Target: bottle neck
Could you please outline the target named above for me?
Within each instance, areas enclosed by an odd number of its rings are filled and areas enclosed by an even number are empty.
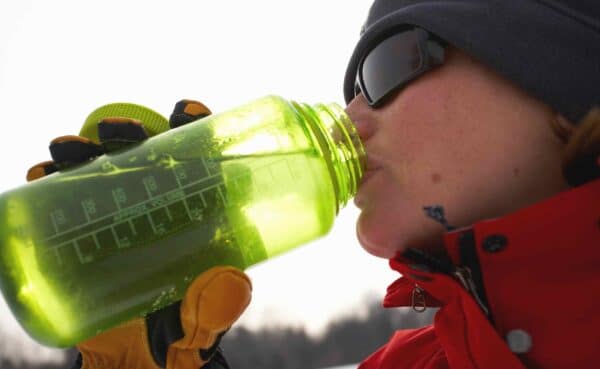
[[[316,138],[328,167],[332,180],[337,203],[336,213],[356,194],[365,166],[365,150],[354,125],[343,109],[337,104],[317,104],[312,106],[301,103],[291,102],[295,108],[304,119]]]

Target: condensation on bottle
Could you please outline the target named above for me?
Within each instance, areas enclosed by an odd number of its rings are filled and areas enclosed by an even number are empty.
[[[274,96],[268,96],[222,113],[213,115],[157,135],[134,147],[101,156],[85,164],[50,175],[0,195],[0,288],[13,313],[22,326],[34,339],[48,346],[68,347],[131,319],[145,315],[181,299],[187,287],[197,275],[215,265],[229,265],[243,269],[325,235],[331,228],[338,212],[356,192],[364,166],[364,148],[352,123],[338,104],[306,105]]]

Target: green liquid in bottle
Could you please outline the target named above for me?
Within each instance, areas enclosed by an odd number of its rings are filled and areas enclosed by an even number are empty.
[[[363,150],[351,125],[339,107],[332,105],[312,108],[275,97],[267,97],[226,113],[215,115],[154,137],[136,147],[100,157],[89,163],[33,182],[0,196],[0,286],[11,309],[24,328],[40,342],[54,346],[69,346],[131,319],[161,308],[182,298],[187,287],[197,275],[215,265],[230,265],[243,269],[328,233],[340,207],[354,194],[362,169]]]

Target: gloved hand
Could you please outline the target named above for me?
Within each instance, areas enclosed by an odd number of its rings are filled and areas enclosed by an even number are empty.
[[[206,369],[229,368],[218,346],[221,338],[248,306],[251,296],[251,282],[247,275],[236,268],[217,266],[203,273],[190,284],[182,301],[107,331],[78,344],[80,354],[72,369],[160,369]],[[67,167],[83,163],[93,158],[144,140],[148,137],[204,117],[212,113],[201,102],[183,100],[177,103],[169,121],[154,111],[135,104],[110,104],[97,109],[87,119],[78,136],[63,136],[51,141],[50,150],[53,160],[34,165],[27,173],[27,180],[31,181]]]

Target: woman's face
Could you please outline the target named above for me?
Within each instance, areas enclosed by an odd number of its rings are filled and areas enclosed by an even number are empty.
[[[356,125],[364,141],[367,152],[367,171],[354,202],[361,211],[357,224],[357,233],[359,241],[367,251],[377,256],[388,258],[407,247],[436,248],[445,230],[443,226],[425,215],[424,206],[443,205],[448,224],[459,227],[469,225],[478,220],[497,217],[538,201],[566,188],[560,169],[561,142],[553,135],[549,122],[556,117],[550,109],[460,50],[448,48],[444,65],[422,76],[395,95],[384,106],[374,109],[369,107],[362,95],[358,95],[347,107],[347,112]]]

